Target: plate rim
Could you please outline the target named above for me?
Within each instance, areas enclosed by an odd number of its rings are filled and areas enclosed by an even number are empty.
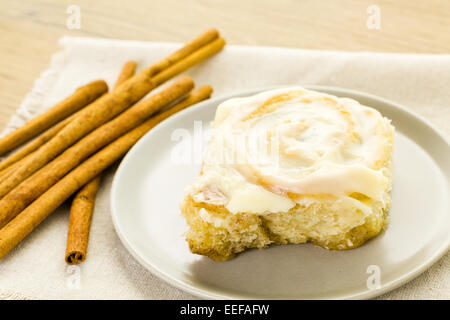
[[[286,87],[293,87],[299,85],[276,85],[259,87],[233,92],[208,99],[175,114],[158,124],[143,136],[139,140],[126,154],[121,161],[114,175],[110,193],[110,198],[111,216],[116,233],[124,246],[131,255],[143,266],[154,275],[173,286],[200,298],[211,299],[222,299],[226,300],[231,299],[260,299],[262,298],[247,296],[235,296],[219,294],[188,284],[165,273],[147,261],[135,250],[123,231],[122,231],[118,221],[118,214],[115,208],[114,202],[116,198],[116,192],[121,173],[127,162],[141,145],[145,143],[146,138],[160,126],[168,121],[173,121],[184,116],[186,114],[202,107],[206,104],[214,103],[214,101],[225,100],[241,96],[256,94],[263,91]],[[333,297],[332,299],[370,299],[391,291],[411,281],[427,270],[448,252],[450,248],[450,233],[446,240],[439,247],[432,256],[414,269],[387,283],[383,283],[381,288],[360,293]],[[334,91],[333,95],[340,95],[344,96],[347,94],[371,99],[390,106],[408,114],[421,122],[430,129],[446,143],[450,150],[450,140],[437,128],[428,120],[422,117],[422,116],[400,104],[379,96],[369,93],[357,90],[334,86],[312,85],[302,85],[305,89],[320,91]]]

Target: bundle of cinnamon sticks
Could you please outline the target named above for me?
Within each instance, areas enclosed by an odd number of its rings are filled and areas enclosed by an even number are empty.
[[[160,122],[175,113],[198,102],[210,97],[213,89],[209,86],[204,86],[194,90],[194,81],[188,77],[182,77],[146,99],[142,100],[150,91],[192,66],[208,58],[221,50],[226,43],[216,29],[210,29],[167,57],[140,72],[135,75],[136,62],[128,61],[123,67],[112,91],[108,92],[107,83],[102,80],[95,81],[77,89],[73,94],[16,130],[0,139],[0,156],[33,139],[0,162],[0,259],[7,254],[68,198],[75,194],[71,207],[65,259],[67,263],[72,264],[84,261],[87,251],[90,227],[95,201],[96,194],[101,182],[101,173],[125,154],[143,135]]]

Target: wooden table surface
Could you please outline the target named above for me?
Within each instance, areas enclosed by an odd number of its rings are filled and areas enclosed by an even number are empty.
[[[262,45],[319,49],[436,53],[450,53],[450,1],[446,0],[338,0],[183,0],[143,0],[135,1],[91,0],[0,0],[0,130],[3,128],[27,92],[31,90],[34,81],[49,65],[51,55],[58,50],[57,40],[63,35],[88,36],[153,41],[187,41],[208,27],[217,27],[230,44]],[[78,5],[81,13],[81,30],[70,30],[67,26],[67,20],[70,15],[67,10],[70,5]]]

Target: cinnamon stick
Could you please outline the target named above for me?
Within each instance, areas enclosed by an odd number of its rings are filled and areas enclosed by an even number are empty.
[[[78,140],[126,109],[131,105],[139,100],[155,87],[197,63],[207,58],[221,50],[225,43],[221,38],[213,40],[211,32],[207,32],[191,42],[184,48],[180,49],[176,53],[148,68],[126,81],[111,92],[106,94],[83,109],[77,117],[63,128],[49,141],[40,147],[33,156],[4,180],[0,182],[0,197],[4,197],[10,191]],[[161,71],[161,66],[169,66]],[[197,50],[197,46],[205,44],[206,44]]]
[[[30,153],[23,158],[12,164],[4,169],[0,171],[0,181],[4,180],[5,179],[10,175],[19,167],[26,161],[26,159],[32,156],[33,152]]]
[[[65,261],[69,264],[75,264],[85,261],[89,239],[90,227],[94,209],[96,196],[101,180],[101,175],[99,175],[93,179],[80,189],[73,199],[71,207],[65,257]],[[115,87],[116,88],[126,80],[133,76],[137,65],[135,61],[129,61],[124,64],[116,82]]]
[[[164,59],[156,63],[147,69],[149,74],[153,76],[166,69],[187,57],[201,48],[209,44],[215,40],[219,37],[219,33],[216,29],[212,28],[206,31],[196,38],[187,43],[180,49],[171,54]]]
[[[71,95],[55,105],[43,113],[34,118],[21,127],[13,131],[0,139],[0,155],[2,155],[41,133],[53,125],[82,108],[96,99],[108,90],[106,82],[102,80],[98,80],[90,83],[79,88]]]
[[[0,181],[4,170],[8,167],[20,160],[37,149],[48,141],[53,137],[65,126],[70,122],[78,115],[80,111],[78,111],[73,114],[65,119],[59,122],[34,139],[6,158],[0,162]],[[137,65],[135,61],[129,61],[125,63],[117,80],[114,88],[121,84],[133,76]]]
[[[131,60],[129,61],[128,61],[124,64],[118,77],[116,81],[114,89],[116,88],[134,75],[136,68],[137,64],[135,61]]]
[[[167,68],[154,75],[152,79],[156,86],[170,79],[176,75],[206,59],[207,57],[220,51],[226,44],[224,38],[216,38],[204,46],[197,50],[195,52],[173,64],[170,68]]]
[[[6,169],[10,166],[19,161],[37,149],[48,141],[67,124],[72,120],[77,113],[76,113],[56,124],[25,145],[15,152],[10,155],[6,158],[0,162],[0,168],[1,172]]]
[[[128,131],[141,123],[152,114],[187,94],[193,88],[194,84],[191,78],[187,77],[183,77],[169,86],[129,109],[125,111],[114,119],[93,131],[68,149],[19,185],[6,195],[0,202],[0,228],[6,224],[30,203],[52,186],[68,172],[92,154],[107,144],[113,141]],[[13,174],[22,168],[26,164],[22,164]],[[46,144],[36,151],[38,152],[48,144]]]
[[[36,150],[41,146],[47,142],[52,138],[63,128],[70,122],[78,116],[82,110],[82,109],[56,124],[22,147],[0,162],[0,175],[10,167],[18,162],[22,160]]]
[[[208,85],[192,92],[187,98],[172,108],[157,115],[151,118],[113,142],[92,156],[68,174],[43,194],[4,227],[0,231],[0,258],[2,258],[16,246],[62,203],[82,186],[92,179],[125,154],[142,136],[159,123],[173,114],[191,105],[209,97],[212,90]]]
[[[70,215],[65,260],[69,264],[74,264],[82,262],[85,260],[89,238],[90,226],[95,204],[95,198],[101,182],[101,175],[98,175],[81,189],[74,198],[72,203]]]

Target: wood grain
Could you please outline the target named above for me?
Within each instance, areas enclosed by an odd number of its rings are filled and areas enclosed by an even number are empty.
[[[57,40],[64,35],[91,36],[149,41],[186,41],[210,26],[218,28],[230,44],[261,45],[318,49],[432,53],[450,53],[450,1],[446,0],[338,0],[245,0],[150,0],[123,1],[101,0],[64,1],[58,0],[1,0],[0,8],[0,131],[4,127],[27,92],[31,90],[34,79],[49,66],[51,54],[58,50]],[[81,30],[69,30],[66,26],[68,5],[78,5],[81,10]],[[372,4],[378,5],[381,11],[381,29],[367,29],[366,22],[368,18],[367,9]]]

